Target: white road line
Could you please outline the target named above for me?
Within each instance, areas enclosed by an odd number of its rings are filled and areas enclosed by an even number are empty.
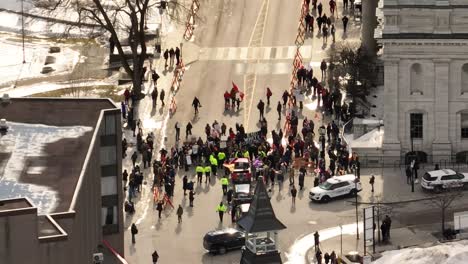
[[[223,47],[201,48],[200,51],[199,60],[203,61],[210,60],[218,61],[220,60],[224,61],[247,60],[251,61],[270,60],[288,60],[293,59],[297,48],[296,46],[278,46],[276,47]],[[312,58],[313,48],[310,44],[307,46],[301,46],[301,54],[303,58],[308,59]],[[270,58],[273,48],[277,49],[273,58]]]
[[[243,47],[239,49],[241,50],[240,53],[239,59],[241,60],[245,60],[247,59],[248,49],[250,48],[246,47]]]
[[[294,58],[297,48],[296,46],[289,46],[288,48],[287,55],[287,59],[294,59]]]
[[[264,50],[263,55],[263,60],[268,60],[270,59],[270,55],[272,50],[272,47],[264,47],[263,50]]]

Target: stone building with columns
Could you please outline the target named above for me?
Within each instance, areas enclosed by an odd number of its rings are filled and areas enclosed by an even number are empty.
[[[385,130],[382,148],[384,156],[401,156],[411,151],[412,144],[415,151],[423,151],[434,162],[451,159],[456,155],[465,159],[468,148],[468,0],[382,0],[383,4],[384,25],[378,42],[382,47],[382,59],[384,63],[384,124]]]

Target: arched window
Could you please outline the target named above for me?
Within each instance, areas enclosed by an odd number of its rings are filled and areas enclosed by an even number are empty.
[[[468,93],[468,63],[467,63],[462,66],[461,79],[461,94]]]
[[[416,63],[411,66],[410,71],[410,93],[413,94],[423,94],[423,79],[422,68],[421,64],[417,63]]]

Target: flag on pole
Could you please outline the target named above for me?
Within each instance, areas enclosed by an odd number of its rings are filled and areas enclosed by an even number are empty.
[[[238,86],[233,82],[232,81],[233,88],[232,88],[237,94],[238,92],[240,97],[243,101],[244,97],[244,93],[243,92],[239,90]]]

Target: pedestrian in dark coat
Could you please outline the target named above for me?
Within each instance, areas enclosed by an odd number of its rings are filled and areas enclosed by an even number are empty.
[[[152,253],[152,258],[153,264],[156,264],[159,258],[159,256],[156,250]]]
[[[349,20],[347,16],[344,16],[342,19],[344,31],[345,34],[347,30],[347,25]]]
[[[193,207],[194,195],[195,194],[193,190],[190,190],[189,193],[189,206],[192,207]]]
[[[182,185],[184,192],[184,197],[186,194],[187,186],[188,182],[188,178],[187,175],[184,175],[183,180],[183,187]]]
[[[306,170],[304,167],[301,167],[299,171],[299,175],[298,179],[300,188],[300,190],[302,190],[304,186],[304,182],[305,178]]]
[[[297,194],[297,190],[293,184],[291,191],[290,190],[292,201],[292,205],[295,206],[295,201]]]
[[[280,101],[278,101],[277,108],[278,116],[278,120],[282,120],[281,119],[282,106]]]
[[[374,193],[374,189],[375,177],[374,175],[371,175],[369,182],[369,183],[371,186],[371,192]]]
[[[318,264],[322,264],[322,253],[320,249],[319,248],[316,252],[316,259]]]
[[[159,202],[158,200],[157,207],[158,208],[156,208],[158,212],[159,219],[161,218],[161,214],[163,209],[163,202],[161,199]]]
[[[330,260],[330,256],[327,251],[324,256],[325,264],[329,264]]]
[[[138,230],[134,222],[131,226],[131,227],[132,243],[134,244],[136,243],[135,236],[137,233],[138,235]]]
[[[179,66],[180,60],[180,51],[179,47],[176,47],[175,52],[176,62],[176,66]]]
[[[319,3],[317,7],[317,10],[320,18],[322,16],[322,12],[323,8],[322,3]]]
[[[173,67],[174,63],[175,53],[175,51],[172,47],[169,51],[170,63],[170,67]]]
[[[179,206],[176,213],[177,213],[178,219],[178,223],[181,223],[182,221],[183,209],[181,205],[179,205]]]
[[[165,95],[165,90],[163,89],[162,88],[160,94],[160,98],[163,108],[165,105],[164,101]]]
[[[137,158],[137,153],[135,150],[131,157],[132,162],[133,166],[134,167],[135,167]]]
[[[170,50],[166,49],[163,54],[163,56],[165,60],[165,69],[166,69],[168,65],[169,51]]]
[[[186,126],[186,138],[188,138],[188,135],[192,135],[192,130],[191,132],[192,128],[192,125],[189,121],[188,124]]]

